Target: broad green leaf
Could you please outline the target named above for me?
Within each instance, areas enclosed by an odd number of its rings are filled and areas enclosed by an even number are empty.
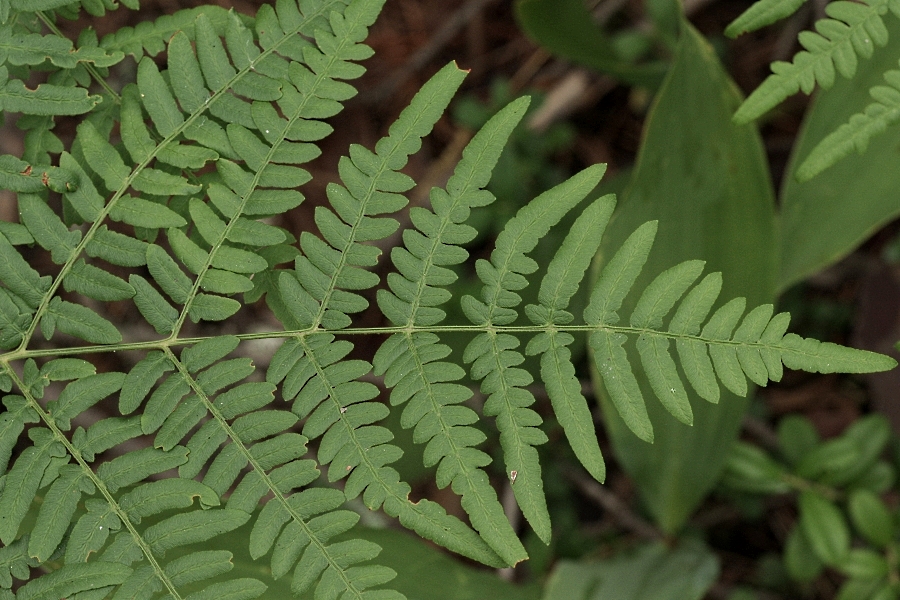
[[[66,465],[60,469],[60,475],[53,483],[44,496],[34,528],[30,535],[29,554],[41,561],[45,561],[55,552],[71,522],[83,493],[93,493],[96,487],[90,482],[80,466]]]
[[[129,278],[129,283],[135,290],[134,302],[138,309],[150,325],[159,333],[164,335],[171,333],[179,314],[147,280],[133,273]]]
[[[134,189],[145,193],[163,196],[188,196],[196,193],[200,191],[201,187],[197,185],[191,184],[183,177],[175,175],[156,169],[148,168],[144,168],[138,172],[132,182]]]
[[[0,232],[0,279],[9,289],[20,297],[30,306],[35,308],[42,302],[44,294],[49,288],[50,276],[41,277],[22,257],[16,249],[12,246],[4,235]]]
[[[104,561],[93,561],[89,563],[65,564],[60,568],[28,583],[18,590],[16,597],[23,600],[31,600],[57,598],[67,598],[80,592],[84,592],[122,583],[132,573],[132,568],[119,563]]]
[[[847,507],[853,524],[866,540],[880,548],[884,548],[894,540],[897,528],[889,510],[882,500],[869,490],[854,490],[850,495]]]
[[[139,63],[137,73],[137,84],[141,100],[157,130],[164,138],[168,137],[182,125],[184,120],[166,83],[153,60],[145,56]]]
[[[185,544],[202,542],[234,529],[240,526],[249,520],[251,515],[243,511],[224,509],[210,509],[180,513],[150,527],[144,533],[144,538],[155,552],[164,552],[168,550]]]
[[[850,532],[843,514],[832,502],[812,491],[803,491],[799,496],[800,528],[816,555],[824,564],[838,566],[844,561],[850,548]]]
[[[121,413],[126,415],[136,410],[158,379],[166,372],[173,370],[174,366],[164,353],[159,351],[150,351],[147,356],[135,365],[127,375],[122,385],[119,401],[119,408]]]
[[[633,84],[654,89],[659,86],[666,72],[666,65],[659,63],[643,65],[632,65],[617,55],[610,35],[596,24],[586,5],[579,0],[518,0],[516,4],[516,17],[523,30],[543,47],[564,58],[593,68]]]
[[[704,546],[698,542],[683,541],[672,549],[661,543],[646,544],[631,552],[618,553],[613,558],[599,561],[587,560],[579,562],[559,561],[547,583],[541,600],[701,600],[719,575],[718,559]]]
[[[774,292],[775,244],[774,202],[761,140],[753,129],[732,125],[731,115],[741,98],[704,38],[689,25],[684,23],[674,64],[648,117],[643,146],[629,187],[619,201],[617,213],[607,230],[598,261],[603,266],[637,227],[653,218],[660,222],[655,244],[634,289],[643,290],[657,274],[684,260],[704,260],[709,271],[723,272],[723,298],[746,296],[751,307],[771,300]],[[623,467],[637,481],[638,491],[657,523],[667,532],[677,531],[714,483],[722,469],[726,455],[709,450],[728,446],[737,434],[747,401],[725,392],[719,407],[692,401],[693,428],[676,422],[658,402],[646,402],[654,434],[654,445],[645,444],[632,434],[604,395],[605,426],[612,436],[614,450]],[[708,276],[698,286],[698,296],[683,308],[680,304],[671,323],[678,330],[699,332],[708,304],[715,299],[715,276]],[[705,347],[676,343],[680,359],[689,352],[705,379],[690,382],[693,387],[705,390],[704,397],[714,401],[719,390],[711,368],[700,366],[709,360]],[[637,300],[635,291],[624,300],[620,313],[628,316]],[[642,382],[643,397],[651,398],[649,383]],[[695,456],[707,457],[698,463]]]
[[[88,256],[100,258],[112,264],[127,267],[138,267],[146,264],[147,243],[129,236],[118,233],[109,229],[103,224],[96,232],[94,236],[88,243],[85,249]]]
[[[60,167],[73,173],[78,181],[76,189],[68,191],[66,198],[82,218],[89,222],[93,222],[99,215],[104,205],[104,201],[80,164],[67,152],[62,152],[60,156]]]
[[[142,481],[150,476],[176,467],[187,461],[187,449],[180,446],[170,451],[163,451],[156,448],[143,448],[103,463],[97,468],[97,473],[112,493],[122,488]]]
[[[125,378],[125,374],[117,372],[105,372],[84,377],[68,384],[55,401],[51,401],[48,405],[48,409],[58,427],[63,430],[70,430],[70,420],[83,412],[111,394],[117,392],[121,387]]]
[[[152,243],[147,249],[147,268],[161,289],[177,304],[184,304],[187,300],[192,288],[192,281],[181,270],[177,264],[162,247]]]
[[[872,86],[883,84],[882,73],[897,66],[897,57],[900,52],[900,22],[890,17],[883,21],[890,34],[887,46],[876,49],[871,59],[860,62],[858,73],[852,80],[839,79],[831,89],[818,93],[806,115],[800,135],[794,146],[790,163],[781,188],[781,268],[778,287],[783,290],[845,256],[886,223],[896,218],[900,211],[900,206],[896,201],[895,163],[893,157],[896,136],[900,133],[900,123],[893,124],[883,133],[871,139],[864,154],[851,154],[810,180],[800,184],[796,178],[799,167],[815,146],[853,114],[863,110],[871,101],[868,91]]]
[[[54,191],[63,192],[70,190],[75,191],[78,186],[78,179],[72,171],[66,168],[59,168],[47,165],[34,166],[11,155],[0,155],[0,188],[20,193],[38,193],[48,188]]]

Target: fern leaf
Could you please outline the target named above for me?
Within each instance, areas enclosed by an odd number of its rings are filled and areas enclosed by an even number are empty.
[[[796,54],[792,62],[776,62],[771,65],[773,73],[745,100],[733,117],[736,123],[747,123],[759,117],[799,90],[809,95],[817,84],[827,89],[834,83],[835,69],[844,77],[852,77],[856,70],[858,55],[869,59],[876,46],[885,46],[888,36],[882,17],[889,9],[895,13],[900,14],[896,5],[888,0],[868,0],[863,3],[841,1],[829,3],[825,10],[829,18],[819,20],[816,24],[816,32],[806,31],[799,34],[799,40],[804,49]]]
[[[540,417],[528,407],[535,401],[533,395],[523,388],[533,381],[525,370],[509,368],[525,360],[521,353],[514,350],[520,342],[513,335],[484,333],[476,336],[465,349],[464,361],[473,363],[471,373],[476,380],[484,379],[481,392],[489,395],[484,408],[485,415],[496,416],[507,471],[510,475],[518,504],[536,532],[546,543],[550,540],[550,524],[545,502],[540,466],[534,445],[544,443],[547,437],[534,426],[541,423]],[[481,259],[475,265],[484,285],[481,302],[470,296],[463,297],[463,309],[474,324],[509,325],[518,315],[514,309],[522,300],[515,291],[528,285],[524,276],[535,271],[538,265],[526,255],[549,230],[555,224],[596,186],[606,169],[604,165],[589,168],[538,197],[519,211],[498,236],[490,262]]]
[[[36,166],[10,155],[0,155],[0,186],[11,191],[22,193],[38,193],[48,189],[60,192],[70,190],[75,191],[78,186],[76,175],[68,169],[40,165]]]
[[[193,37],[195,20],[202,14],[212,24],[217,35],[222,36],[229,17],[226,9],[212,4],[193,8],[180,10],[171,15],[164,15],[152,22],[144,21],[134,27],[122,27],[115,32],[107,35],[100,41],[100,47],[109,53],[120,52],[131,55],[138,60],[145,55],[154,56],[165,50],[167,41],[179,32],[183,32]],[[241,16],[246,21],[253,21],[249,17]]]
[[[636,345],[644,371],[656,396],[671,414],[689,425],[692,412],[683,383],[669,349],[670,340],[674,339],[683,371],[692,387],[702,398],[715,403],[719,398],[719,382],[737,395],[747,395],[747,378],[763,387],[770,380],[780,380],[783,365],[811,370],[882,370],[892,368],[893,360],[870,352],[829,345],[785,333],[788,323],[787,314],[773,315],[772,305],[757,306],[743,317],[746,305],[745,298],[736,298],[724,304],[707,319],[721,289],[721,275],[711,273],[685,295],[687,290],[701,273],[702,261],[687,261],[662,273],[644,290],[630,317],[630,327],[617,326],[619,308],[646,260],[656,228],[655,222],[647,222],[634,232],[601,272],[585,312],[585,320],[592,329],[589,339],[597,369],[615,407],[631,430],[641,439],[652,442],[653,430],[625,345],[631,335],[637,335]],[[663,320],[683,296],[667,329],[663,331]]]
[[[458,405],[472,394],[462,386],[453,382],[464,375],[458,367],[440,360],[450,353],[434,334],[396,335],[383,343],[374,360],[376,374],[385,374],[385,384],[393,388],[390,401],[395,405],[406,403],[401,420],[403,428],[416,427],[414,442],[427,443],[426,458],[429,464],[439,463],[439,485],[453,484],[454,491],[463,494],[463,504],[476,528],[508,565],[524,557],[524,551],[509,530],[496,497],[479,468],[486,463],[487,456],[471,447],[483,440],[482,434],[468,426],[478,418],[472,410]],[[456,278],[445,266],[464,262],[468,253],[455,246],[471,240],[476,232],[463,224],[472,208],[493,202],[493,196],[483,189],[506,141],[527,107],[527,101],[517,101],[504,108],[480,130],[463,151],[463,157],[447,185],[447,191],[433,189],[431,196],[434,212],[418,207],[410,212],[415,229],[404,232],[405,248],[393,250],[392,259],[399,272],[388,276],[390,291],[379,291],[378,302],[383,311],[397,324],[433,324],[442,321],[446,313],[436,307],[449,298],[437,286],[450,284]],[[473,544],[467,529],[458,524],[452,537],[431,526],[424,529],[429,520],[418,518],[413,522],[416,531],[455,551],[495,565],[498,558],[483,543]],[[400,514],[401,522],[407,525],[404,510]],[[485,546],[474,557],[471,550]],[[391,502],[385,508],[391,513]]]
[[[794,14],[803,4],[803,0],[758,0],[725,28],[725,35],[734,38],[744,33],[754,31]]]
[[[0,66],[0,110],[8,112],[19,112],[29,115],[80,115],[91,111],[103,98],[98,95],[89,95],[87,90],[83,88],[58,85],[47,83],[40,84],[33,90],[29,89],[21,80],[9,78],[9,72],[6,66]]]
[[[28,600],[39,598],[64,598],[82,592],[119,584],[126,580],[132,572],[131,568],[117,563],[101,561],[96,561],[91,563],[77,564],[66,564],[59,569],[32,581],[26,584],[18,590],[16,597]]]
[[[823,139],[810,153],[797,169],[796,176],[799,181],[806,181],[812,178],[854,151],[864,154],[870,140],[883,132],[891,125],[900,119],[900,70],[890,70],[883,74],[888,86],[875,86],[869,92],[874,101],[861,112],[851,116],[847,123],[843,124]]]
[[[101,48],[85,46],[76,49],[71,41],[58,35],[22,34],[14,33],[13,27],[9,25],[0,27],[0,60],[0,64],[7,63],[14,65],[39,65],[47,59],[55,66],[70,70],[80,63],[87,62],[99,67],[110,67],[124,59],[124,53],[115,51],[108,53]],[[43,10],[28,6],[27,11]]]
[[[85,475],[80,466],[66,465],[60,468],[59,475],[50,487],[45,496],[30,536],[28,553],[42,562],[46,561],[55,551],[67,530],[78,506],[82,493],[93,494],[95,489]]]

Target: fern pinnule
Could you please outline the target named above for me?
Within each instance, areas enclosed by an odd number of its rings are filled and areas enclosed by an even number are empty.
[[[799,40],[804,49],[796,54],[791,63],[779,61],[772,64],[772,73],[742,104],[733,117],[736,123],[747,123],[759,117],[791,95],[799,91],[809,95],[817,84],[826,89],[834,84],[835,70],[848,79],[855,74],[859,56],[865,59],[871,58],[876,46],[884,46],[889,38],[882,16],[889,10],[900,17],[900,4],[893,0],[867,0],[862,3],[842,1],[829,3],[825,9],[828,18],[819,20],[815,25],[817,32],[805,31],[799,35]]]
[[[166,50],[168,42],[179,32],[184,32],[189,38],[194,39],[194,22],[200,14],[205,15],[219,37],[224,36],[226,24],[229,20],[229,10],[215,5],[204,5],[180,10],[170,15],[163,15],[152,21],[143,21],[134,27],[126,26],[104,36],[99,42],[99,47],[110,54],[120,52],[132,56],[137,62],[144,56],[155,56]],[[240,13],[238,16],[246,26],[250,26],[255,19]]]

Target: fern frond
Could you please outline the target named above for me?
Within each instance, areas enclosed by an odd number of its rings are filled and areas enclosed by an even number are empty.
[[[550,327],[549,331],[537,334],[528,344],[525,352],[530,355],[541,354],[541,376],[556,415],[576,456],[589,472],[601,483],[605,478],[605,466],[593,426],[593,418],[576,375],[568,347],[574,340],[573,335],[553,330],[552,326],[569,324],[575,317],[566,310],[600,245],[602,236],[615,206],[614,196],[608,195],[595,201],[579,215],[548,267],[541,284],[538,298],[540,305],[528,304],[524,310],[533,324]]]
[[[395,334],[380,347],[374,359],[375,373],[384,376],[385,385],[392,389],[391,405],[405,405],[401,418],[403,428],[415,427],[414,442],[427,444],[425,454],[426,467],[438,463],[438,486],[451,484],[454,491],[462,496],[462,504],[474,526],[493,550],[486,554],[489,559],[494,552],[508,565],[525,558],[524,549],[510,528],[494,491],[481,468],[491,461],[487,455],[473,447],[484,440],[484,434],[471,426],[478,418],[475,412],[460,404],[471,397],[471,391],[456,382],[465,375],[459,367],[443,360],[450,352],[437,335],[425,333]],[[378,303],[385,315],[399,326],[432,325],[444,320],[445,312],[438,307],[451,297],[442,288],[454,282],[457,276],[446,267],[464,262],[469,254],[458,246],[474,239],[475,230],[464,224],[473,208],[490,204],[495,199],[484,188],[506,142],[527,108],[528,100],[519,100],[502,109],[473,138],[463,151],[462,158],[444,190],[433,189],[431,193],[432,210],[416,207],[409,212],[414,228],[404,232],[404,247],[393,249],[392,260],[399,272],[388,275],[389,290],[379,290]],[[465,537],[449,545],[450,537],[444,535],[437,541],[458,552],[459,541],[472,545]]]
[[[689,291],[703,264],[689,261],[662,274],[644,291],[626,327],[617,323],[618,312],[651,247],[655,224],[643,226],[606,268],[579,325],[568,308],[613,211],[612,198],[599,198],[582,211],[550,263],[535,304],[524,307],[531,324],[520,324],[520,294],[539,267],[527,254],[598,183],[605,166],[592,167],[527,204],[504,228],[489,259],[476,262],[482,295],[460,301],[471,325],[446,325],[444,307],[476,231],[466,223],[472,210],[495,200],[484,188],[528,100],[517,100],[499,112],[472,138],[445,190],[432,189],[430,207],[413,207],[383,290],[377,265],[415,183],[401,171],[444,112],[465,75],[452,63],[431,78],[372,150],[354,144],[339,164],[340,182],[327,186],[329,205],[315,209],[317,232],[291,233],[266,221],[305,200],[298,188],[311,179],[303,165],[317,157],[331,119],[356,92],[348,81],[360,76],[371,49],[362,44],[384,0],[280,0],[250,18],[210,7],[181,12],[98,41],[89,30],[74,44],[38,34],[56,18],[115,9],[113,0],[41,0],[27,8],[54,11],[1,25],[18,46],[0,45],[0,102],[4,110],[25,109],[17,124],[27,132],[23,156],[0,156],[0,186],[17,193],[18,223],[0,223],[0,387],[4,409],[0,420],[0,598],[23,580],[16,597],[93,599],[261,597],[267,584],[231,573],[233,555],[219,546],[246,526],[250,558],[289,582],[296,596],[366,600],[403,598],[383,587],[396,573],[371,562],[382,549],[352,532],[360,517],[344,505],[359,498],[369,510],[381,509],[420,536],[493,567],[514,565],[528,556],[497,498],[477,412],[470,407],[464,362],[487,396],[483,414],[496,417],[507,484],[539,538],[551,539],[537,446],[546,441],[519,346],[528,337],[527,354],[538,355],[553,409],[581,463],[599,480],[605,472],[589,409],[579,390],[570,348],[577,333],[587,333],[597,356],[608,356],[607,382],[639,431],[643,409],[625,343],[632,338],[657,395],[677,418],[690,423],[691,409],[668,343],[674,338],[684,374],[703,397],[716,401],[720,384],[737,391],[781,377],[781,364],[814,370],[872,371],[892,366],[889,359],[786,335],[787,318],[764,306],[743,316],[744,300],[736,299],[709,315],[722,284],[716,273]],[[393,409],[424,450],[424,463],[436,467],[436,483],[459,494],[471,527],[431,500],[410,501],[411,489],[392,465],[403,453],[382,421]],[[244,304],[264,298],[283,329],[248,333],[237,313]],[[283,339],[262,378],[241,345],[263,337]],[[100,314],[108,301],[141,314],[140,330],[120,330]],[[126,55],[135,57],[134,81],[114,92],[104,70]],[[374,329],[350,327],[372,298],[392,325]],[[73,143],[64,144],[53,132],[55,115],[82,114]],[[361,334],[388,334],[370,362],[351,356]],[[445,336],[461,333],[474,337],[458,363]],[[52,71],[47,83],[32,91],[23,84],[34,66]],[[116,372],[95,356],[115,351],[127,366]],[[186,320],[231,323],[213,335]],[[368,377],[372,370],[391,391],[388,404]],[[33,339],[38,332],[67,347],[50,349]],[[663,319],[677,305],[667,330]],[[148,57],[166,50],[165,62]]]
[[[120,52],[133,57],[138,62],[144,55],[155,56],[165,50],[168,42],[177,32],[184,32],[189,38],[194,39],[194,23],[201,14],[207,18],[218,37],[224,36],[225,28],[230,19],[228,10],[216,5],[205,5],[192,8],[180,10],[171,15],[163,15],[154,21],[144,21],[133,27],[122,27],[115,32],[108,34],[100,41],[99,46],[108,53]],[[253,19],[244,15],[238,15],[244,25],[249,26],[253,23]]]
[[[398,172],[443,112],[464,74],[451,64],[428,81],[390,129],[388,136],[377,143],[375,154],[355,145],[340,165],[341,176],[347,187],[329,186],[329,197],[337,214],[323,208],[318,210],[315,217],[326,242],[305,233],[300,240],[304,254],[298,257],[295,274],[282,273],[279,283],[281,299],[294,324],[306,329],[317,325],[338,329],[351,322],[348,314],[365,309],[366,301],[352,291],[374,286],[379,280],[360,267],[373,266],[378,250],[359,243],[385,237],[396,229],[398,222],[374,216],[401,208],[407,201],[397,193],[411,188],[411,180]],[[383,404],[367,402],[377,396],[377,389],[372,384],[354,381],[372,368],[366,361],[340,361],[353,347],[348,341],[336,341],[332,335],[317,334],[289,340],[276,353],[266,379],[274,383],[284,382],[282,394],[287,401],[294,400],[292,411],[306,421],[302,432],[310,438],[322,437],[318,453],[320,464],[329,464],[328,477],[334,482],[346,477],[345,494],[350,499],[362,494],[367,507],[374,509],[381,507],[418,532],[486,562],[497,563],[496,557],[462,523],[446,514],[438,505],[425,501],[414,505],[407,499],[410,489],[393,468],[385,466],[400,457],[399,449],[387,443],[393,437],[387,429],[373,424],[388,415]],[[311,581],[294,577],[294,587],[305,588]],[[279,539],[286,543],[295,535],[286,528]]]
[[[773,73],[743,102],[733,117],[736,123],[747,123],[759,117],[791,95],[799,91],[809,95],[817,84],[827,89],[834,84],[835,70],[846,78],[852,77],[856,71],[859,56],[865,59],[870,58],[876,46],[884,46],[889,38],[882,16],[889,10],[900,17],[900,4],[892,0],[866,0],[862,3],[839,1],[830,3],[824,8],[829,18],[819,20],[815,26],[817,32],[807,31],[801,32],[799,40],[804,49],[796,54],[791,63],[780,61],[772,64]]]
[[[545,434],[535,427],[542,422],[538,414],[528,407],[535,402],[533,395],[524,388],[532,383],[532,378],[525,370],[512,368],[524,360],[523,355],[514,349],[520,344],[518,338],[509,334],[486,332],[477,335],[466,348],[463,361],[473,363],[470,372],[474,379],[483,381],[481,391],[489,396],[484,407],[485,415],[496,416],[505,463],[518,504],[537,534],[547,543],[550,538],[550,522],[545,503],[540,464],[534,446],[547,442]],[[528,285],[525,276],[534,272],[538,264],[526,256],[549,230],[596,186],[605,171],[603,165],[588,168],[565,182],[539,196],[519,211],[498,236],[490,261],[480,260],[476,263],[477,273],[484,284],[481,301],[467,295],[462,298],[462,306],[468,318],[477,325],[508,325],[517,318],[516,307],[522,300],[516,292]]]
[[[883,132],[891,125],[900,120],[900,70],[889,70],[883,74],[888,86],[874,86],[869,92],[874,101],[861,112],[851,116],[848,121],[824,138],[810,153],[797,169],[796,176],[799,181],[807,181],[823,171],[854,151],[864,154],[870,140]]]
[[[636,230],[602,270],[584,313],[585,322],[591,329],[589,340],[596,367],[612,402],[628,427],[641,439],[652,443],[653,431],[625,344],[634,335],[640,360],[654,394],[674,417],[687,424],[692,424],[692,413],[683,382],[669,351],[670,342],[674,340],[684,374],[699,396],[710,402],[719,402],[719,382],[736,395],[745,396],[748,390],[747,379],[760,386],[782,379],[782,365],[814,372],[858,372],[869,369],[881,370],[893,368],[893,360],[877,354],[785,334],[790,320],[787,312],[774,315],[772,305],[762,305],[745,314],[745,298],[733,298],[707,317],[721,289],[721,276],[717,273],[708,275],[685,295],[702,270],[702,261],[686,261],[662,273],[643,291],[630,317],[629,326],[618,326],[618,310],[644,265],[655,237],[656,222],[648,222]],[[665,330],[662,322],[677,303],[678,307]]]

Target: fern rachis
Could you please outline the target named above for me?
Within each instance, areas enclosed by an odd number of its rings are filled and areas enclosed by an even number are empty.
[[[520,321],[521,290],[533,283],[540,265],[528,255],[549,229],[591,194],[606,167],[592,166],[528,203],[504,228],[489,259],[475,264],[483,289],[459,300],[470,325],[445,324],[443,305],[454,301],[455,266],[466,261],[475,230],[466,223],[471,211],[494,201],[484,188],[528,100],[508,104],[472,138],[445,189],[432,189],[430,207],[414,207],[384,283],[373,268],[381,259],[376,243],[395,232],[414,182],[400,171],[450,103],[465,74],[451,63],[430,79],[373,149],[352,145],[338,167],[342,183],[327,187],[329,206],[316,207],[314,231],[294,236],[264,219],[298,206],[309,174],[300,166],[317,155],[316,143],[331,132],[324,119],[338,113],[371,50],[361,43],[382,6],[379,0],[287,0],[262,8],[254,18],[198,8],[101,40],[82,39],[73,54],[30,54],[1,68],[15,76],[47,59],[56,72],[32,103],[22,102],[18,78],[6,81],[0,100],[6,110],[36,111],[21,119],[34,130],[23,157],[0,156],[0,184],[19,195],[20,223],[0,223],[0,383],[5,411],[0,417],[0,597],[42,597],[183,598],[198,588],[208,595],[263,596],[272,579],[288,576],[295,594],[314,590],[317,598],[400,598],[389,589],[394,572],[377,564],[378,546],[352,535],[360,515],[345,506],[359,496],[370,510],[380,509],[420,536],[491,566],[512,565],[528,556],[499,503],[479,421],[498,428],[505,475],[527,520],[545,542],[551,535],[537,446],[546,443],[522,353],[537,355],[553,409],[581,463],[600,481],[605,473],[588,406],[575,376],[570,345],[585,334],[611,397],[637,436],[653,438],[629,357],[633,344],[660,400],[679,420],[691,422],[687,392],[669,349],[673,339],[684,376],[701,397],[715,402],[720,384],[746,394],[746,376],[759,385],[781,378],[781,365],[809,370],[865,372],[894,366],[886,357],[785,335],[788,319],[763,306],[744,315],[741,301],[727,302],[708,318],[721,286],[717,273],[692,286],[703,267],[697,260],[671,268],[647,287],[626,326],[616,314],[652,247],[655,222],[641,227],[602,271],[581,322],[567,309],[595,254],[616,202],[610,195],[589,201],[542,275],[537,303],[523,307],[530,325]],[[401,426],[412,430],[439,484],[459,494],[471,527],[430,500],[410,501],[410,488],[391,465],[402,454],[382,419],[399,410]],[[147,341],[128,341],[98,309],[112,301],[130,305],[157,336]],[[232,556],[223,539],[247,523],[246,549],[270,573],[229,579]],[[91,95],[90,81],[124,58],[123,51],[137,59],[135,83]],[[250,333],[239,316],[240,307],[263,297],[284,330]],[[3,24],[36,48],[70,47],[53,35],[37,35],[16,3]],[[239,352],[243,344],[261,338],[283,340],[263,374]],[[68,148],[52,132],[55,115],[84,115]],[[141,357],[122,372],[99,369],[101,354],[130,351]],[[350,356],[360,336],[388,334],[370,361]],[[389,324],[372,330],[353,325],[372,298]],[[187,321],[234,324],[235,335],[197,336]],[[468,374],[487,396],[482,416],[464,404],[474,392],[461,382]],[[462,356],[454,356],[447,340],[460,333],[473,336]],[[83,417],[100,403],[119,414],[91,422]],[[391,391],[383,403],[371,372]],[[166,70],[148,58],[166,49]],[[38,345],[38,331],[52,347]]]

